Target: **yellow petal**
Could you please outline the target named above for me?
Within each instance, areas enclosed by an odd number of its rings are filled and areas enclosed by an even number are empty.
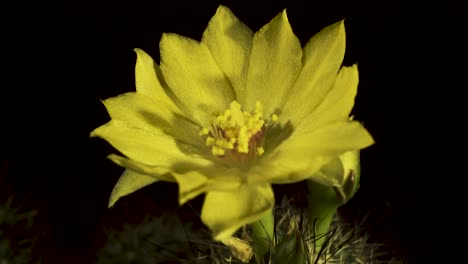
[[[332,88],[328,93],[320,104],[314,111],[303,119],[297,129],[299,131],[304,132],[311,131],[321,126],[338,121],[347,120],[353,107],[358,85],[358,74],[357,65],[353,65],[352,67],[343,67],[339,72]]]
[[[172,169],[168,167],[151,166],[114,154],[112,154],[107,157],[118,165],[127,168],[113,189],[109,202],[109,207],[113,206],[121,197],[132,193],[148,185],[163,180],[161,181],[175,182],[174,178],[169,173]]]
[[[183,116],[179,110],[166,104],[160,104],[162,102],[153,98],[139,93],[131,92],[104,100],[103,102],[112,120],[118,120],[124,122],[128,127],[170,135],[183,142],[198,146],[204,146],[204,142],[198,134],[199,130],[199,126],[194,123],[187,118]]]
[[[149,165],[139,162],[114,154],[109,154],[108,158],[118,165],[139,174],[146,175],[152,177],[161,181],[174,182],[176,181],[170,173],[172,167],[157,166],[153,166]]]
[[[339,69],[342,63],[345,51],[345,34],[344,21],[341,21],[325,28],[311,38],[304,48],[304,64],[295,84],[291,91],[291,95],[283,108],[283,112],[293,124],[295,126],[306,116],[312,112],[322,101],[332,87]]]
[[[210,162],[200,156],[199,148],[177,141],[172,137],[164,134],[131,127],[124,122],[117,120],[111,120],[111,121],[99,127],[92,132],[90,136],[97,136],[104,139],[126,156],[131,159],[148,165],[169,167],[175,164],[187,162],[189,163],[210,164]]]
[[[230,191],[237,190],[242,184],[242,171],[237,168],[227,168],[222,166],[214,165],[215,166],[194,168],[189,170],[185,170],[182,172],[171,172],[179,186],[179,204],[183,204],[189,200],[205,192],[214,191]]]
[[[183,110],[202,126],[208,127],[214,115],[221,114],[235,98],[233,90],[229,82],[212,57],[210,52],[206,46],[194,40],[174,34],[170,34],[164,33],[160,42],[161,64],[161,70],[167,83],[177,100]]]
[[[220,6],[216,13],[210,21],[206,29],[203,34],[202,43],[207,46],[220,69],[225,73],[233,87],[235,93],[237,97],[246,90],[245,84],[247,77],[248,66],[252,45],[253,32],[244,24],[225,6]]]
[[[253,111],[257,100],[264,104],[264,116],[270,116],[276,108],[281,107],[285,98],[289,93],[298,75],[302,65],[301,59],[302,55],[302,50],[300,42],[294,34],[288,20],[286,11],[284,11],[254,34],[252,51],[249,66],[247,84],[245,92],[239,95],[239,102],[245,107],[247,111]]]
[[[194,198],[202,193],[206,191],[206,184],[208,180],[206,176],[195,171],[190,171],[186,173],[172,173],[172,174],[177,182],[179,187],[179,204],[182,205],[188,201]]]
[[[231,236],[241,227],[246,224],[252,223],[258,220],[268,211],[272,210],[274,203],[274,196],[270,184],[259,184],[257,185],[243,185],[235,191],[227,192],[220,192],[212,191],[207,193],[202,210],[201,217],[202,221],[208,226],[213,233],[214,239],[218,240],[222,240]]]
[[[117,182],[112,191],[109,202],[108,207],[112,207],[121,197],[128,195],[142,188],[158,181],[158,179],[147,175],[138,173],[134,171],[126,169]]]
[[[108,158],[118,165],[130,170],[141,175],[146,175],[158,180],[172,182],[176,182],[179,187],[179,204],[183,204],[201,194],[208,191],[230,191],[237,190],[241,185],[241,173],[239,169],[235,168],[223,168],[215,164],[187,163],[177,163],[171,167],[159,166],[154,166],[135,161],[112,153]]]
[[[164,82],[162,75],[158,66],[149,55],[140,49],[134,49],[137,55],[137,59],[135,69],[135,79],[136,89],[137,93],[153,98],[157,102],[159,106],[171,109],[177,108],[173,101],[171,99],[166,92],[163,86]]]
[[[202,167],[196,171],[204,175],[208,178],[207,185],[207,190],[226,191],[231,191],[236,190],[241,187],[242,184],[245,183],[245,170],[237,167],[225,167],[218,164],[214,164],[213,166],[206,167]]]
[[[340,179],[317,176],[317,172],[323,166],[347,151],[358,150],[372,145],[374,142],[372,138],[365,128],[359,122],[353,121],[333,123],[308,133],[296,133],[286,140],[272,152],[259,161],[258,165],[252,168],[249,178],[249,182],[293,183],[311,177],[322,184],[329,185],[335,185],[341,181]]]

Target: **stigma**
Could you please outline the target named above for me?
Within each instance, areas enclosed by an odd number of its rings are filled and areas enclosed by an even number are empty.
[[[206,145],[211,148],[211,153],[216,156],[224,158],[229,157],[238,160],[250,160],[262,155],[265,151],[263,147],[265,132],[265,128],[277,121],[278,116],[274,114],[267,120],[263,120],[263,113],[262,104],[257,101],[254,112],[244,111],[241,106],[236,100],[230,103],[228,110],[227,108],[223,114],[215,116],[210,127],[205,127],[201,129],[199,135],[204,138]]]

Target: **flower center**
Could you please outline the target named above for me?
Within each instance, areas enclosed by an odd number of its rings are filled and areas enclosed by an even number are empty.
[[[211,151],[213,155],[224,158],[226,157],[236,160],[251,160],[264,153],[263,145],[266,125],[274,123],[279,117],[274,114],[266,121],[262,119],[262,106],[260,102],[256,102],[255,112],[252,113],[242,110],[241,106],[237,101],[233,101],[225,112],[215,117],[210,128],[204,127],[200,132],[200,136],[205,137],[205,142],[207,146],[211,147]]]

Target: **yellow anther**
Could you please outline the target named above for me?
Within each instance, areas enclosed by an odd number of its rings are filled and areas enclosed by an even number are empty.
[[[214,144],[215,140],[213,137],[207,137],[205,141],[205,144],[208,146],[212,146]]]
[[[237,143],[238,143],[237,150],[242,153],[248,153],[248,145],[250,138],[249,134],[248,136],[247,128],[246,126],[242,126],[238,134]]]
[[[221,148],[217,146],[213,146],[212,149],[212,154],[216,156],[221,156],[225,154],[225,153],[224,149]]]
[[[230,109],[232,114],[231,117],[231,121],[229,125],[231,126],[242,125],[245,121],[244,115],[241,109],[241,105],[235,101],[233,101],[230,105]],[[228,111],[227,109],[226,113]]]
[[[201,136],[204,136],[209,134],[209,129],[205,127],[199,132],[200,137]]]
[[[278,120],[278,116],[275,114],[274,113],[271,117],[271,120],[272,122],[276,122]]]
[[[225,131],[225,136],[228,138],[233,139],[233,138],[235,139],[237,135],[237,131],[231,128],[226,128]]]
[[[207,146],[211,147],[212,155],[219,156],[224,156],[227,150],[231,152],[229,156],[233,155],[246,154],[254,150],[258,156],[262,155],[264,152],[262,145],[265,126],[266,122],[262,119],[263,113],[263,108],[261,103],[257,101],[253,112],[244,111],[241,106],[237,101],[233,101],[225,111],[224,113],[218,115],[214,118],[212,123],[213,129],[204,128],[199,132],[200,136],[206,137],[205,142]],[[272,115],[269,122],[274,122],[279,118],[275,115]]]
[[[257,147],[257,153],[260,157],[264,152],[264,149],[261,147]]]

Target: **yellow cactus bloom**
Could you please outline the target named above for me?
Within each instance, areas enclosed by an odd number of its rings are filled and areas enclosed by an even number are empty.
[[[221,240],[229,237],[241,226],[257,221],[275,205],[271,184],[291,183],[309,179],[328,186],[339,186],[344,179],[318,173],[322,167],[347,152],[359,150],[373,144],[373,139],[361,123],[347,119],[353,106],[358,84],[358,66],[341,67],[345,49],[345,31],[343,20],[326,28],[313,36],[303,48],[292,30],[285,10],[255,33],[235,17],[227,7],[220,6],[204,31],[201,42],[174,34],[163,34],[160,43],[161,65],[156,64],[143,50],[136,49],[136,92],[131,92],[102,101],[112,120],[92,131],[91,135],[105,139],[126,157],[112,154],[108,157],[117,164],[127,169],[117,183],[111,195],[109,206],[113,205],[119,198],[158,181],[176,182],[179,187],[179,203],[182,204],[202,193],[206,193],[201,215],[202,220],[212,231],[215,239]]]

